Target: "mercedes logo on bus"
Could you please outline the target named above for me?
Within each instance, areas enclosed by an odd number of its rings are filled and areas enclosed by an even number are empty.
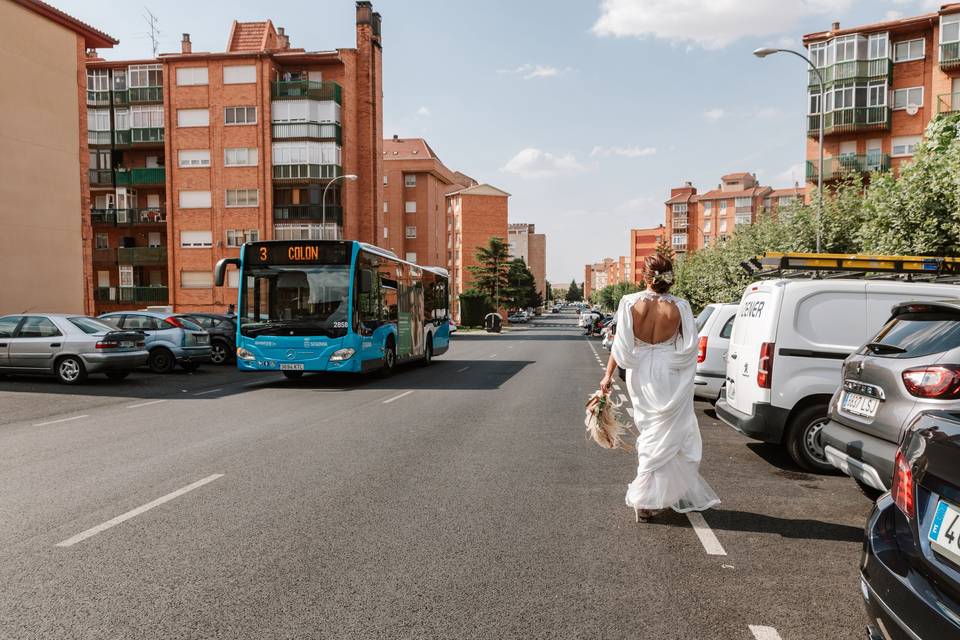
[[[291,349],[287,351],[286,356],[289,360],[295,359],[296,355],[295,351]]]

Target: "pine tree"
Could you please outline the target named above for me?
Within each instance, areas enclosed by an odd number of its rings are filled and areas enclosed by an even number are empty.
[[[566,299],[569,302],[577,302],[582,301],[582,290],[578,286],[575,279],[571,281],[571,282],[567,292]]]
[[[503,239],[498,237],[491,237],[486,247],[479,247],[474,254],[479,265],[467,267],[474,276],[473,286],[487,295],[495,306],[498,310],[506,297],[506,290],[509,285],[508,276],[510,265],[509,247]]]

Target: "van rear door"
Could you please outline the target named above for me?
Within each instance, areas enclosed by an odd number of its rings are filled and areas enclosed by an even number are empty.
[[[750,284],[743,294],[733,327],[728,352],[726,374],[726,401],[734,410],[753,416],[755,403],[770,403],[770,390],[762,388],[757,384],[757,367],[762,345],[766,342],[775,343],[777,322],[783,289],[778,280]]]

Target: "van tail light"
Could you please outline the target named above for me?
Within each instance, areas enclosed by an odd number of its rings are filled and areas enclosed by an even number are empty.
[[[707,336],[700,336],[698,344],[698,350],[697,363],[702,363],[706,360],[706,355],[708,340]]]
[[[770,342],[764,342],[761,346],[757,371],[757,383],[760,388],[770,389],[772,384],[773,360],[775,344]]]
[[[95,346],[96,349],[111,349],[119,347],[119,342],[108,342],[98,341]]]
[[[183,324],[178,318],[174,316],[166,317],[166,322],[167,322],[178,328],[183,328]]]
[[[908,519],[912,519],[915,515],[915,508],[912,472],[908,461],[904,455],[902,450],[898,450],[895,459],[895,465],[891,489],[891,495],[896,505],[900,510]]]
[[[960,365],[935,365],[916,367],[907,369],[902,372],[902,379],[907,390],[910,394],[917,397],[935,399],[955,399],[960,398]]]

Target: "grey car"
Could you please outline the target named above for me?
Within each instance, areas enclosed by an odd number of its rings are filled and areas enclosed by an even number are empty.
[[[146,334],[146,346],[149,353],[148,365],[154,373],[170,373],[178,363],[185,370],[192,371],[211,360],[210,335],[189,316],[144,310],[112,312],[101,315],[100,319],[120,329],[142,331]]]
[[[134,369],[145,364],[149,358],[145,346],[145,336],[142,332],[117,331],[112,327],[93,318],[75,314],[44,314],[35,313],[0,316],[0,373],[18,373],[54,375],[64,384],[78,384],[84,381],[89,373],[103,373],[112,380],[122,380]]]
[[[842,384],[831,400],[828,421],[822,433],[826,456],[833,465],[855,479],[867,495],[874,497],[891,487],[896,452],[914,418],[924,410],[960,410],[960,299],[939,301],[907,302],[893,306],[891,318],[871,341],[845,360],[842,370]]]

